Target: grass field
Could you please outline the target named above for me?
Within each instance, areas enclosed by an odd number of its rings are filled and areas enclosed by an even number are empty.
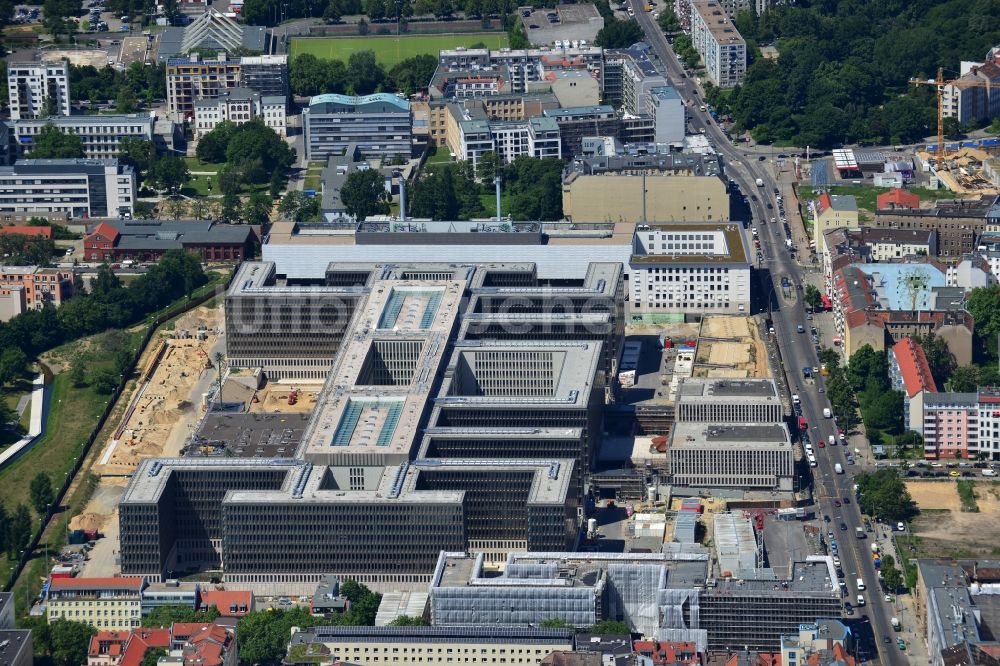
[[[384,66],[389,67],[405,59],[421,54],[437,55],[440,50],[458,47],[467,47],[480,42],[493,49],[507,47],[507,37],[505,33],[470,33],[469,34],[423,35],[345,37],[295,38],[291,39],[291,53],[292,57],[302,53],[309,53],[321,59],[334,59],[346,61],[353,52],[364,50],[371,50],[375,52],[377,60]]]

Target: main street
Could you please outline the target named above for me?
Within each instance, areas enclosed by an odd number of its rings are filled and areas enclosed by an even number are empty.
[[[753,153],[747,154],[735,147],[707,113],[698,111],[702,101],[692,80],[684,75],[683,69],[651,14],[646,12],[637,0],[629,0],[636,19],[656,57],[655,63],[667,76],[685,101],[691,102],[687,109],[691,125],[698,131],[702,128],[723,159],[726,176],[736,183],[747,197],[754,225],[758,230],[765,259],[758,270],[762,290],[771,308],[773,326],[789,388],[801,398],[803,416],[807,419],[814,444],[837,436],[835,420],[823,418],[823,409],[830,406],[825,394],[820,392],[822,377],[807,385],[802,379],[802,368],[820,366],[809,331],[812,322],[807,320],[802,297],[803,272],[785,243],[786,235],[778,215],[777,184],[766,164]],[[858,595],[856,578],[864,581],[866,605],[857,610],[869,618],[874,641],[867,645],[869,659],[877,658],[884,664],[907,664],[909,660],[894,644],[882,644],[882,636],[894,637],[890,622],[892,611],[885,601],[870,554],[869,539],[855,537],[855,528],[864,527],[858,506],[854,500],[852,467],[846,464],[846,446],[839,445],[815,449],[818,467],[812,469],[818,516],[830,516],[831,522],[820,524],[832,533],[839,546],[839,554],[849,593],[848,599],[854,604]],[[792,285],[789,299],[784,296],[779,286],[782,277],[787,277]],[[835,463],[843,465],[844,474],[835,474]],[[851,503],[836,508],[834,501],[841,503],[848,497]],[[881,652],[877,657],[870,652],[877,646]],[[763,188],[756,185],[756,179],[763,181]]]

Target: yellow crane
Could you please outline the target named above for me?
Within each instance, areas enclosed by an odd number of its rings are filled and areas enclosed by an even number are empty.
[[[961,79],[945,80],[943,69],[939,67],[936,79],[926,79],[910,78],[910,83],[916,85],[930,85],[936,87],[937,99],[937,150],[936,154],[939,161],[945,158],[943,99],[945,86],[961,81],[964,87],[988,87],[990,82],[977,80]]]

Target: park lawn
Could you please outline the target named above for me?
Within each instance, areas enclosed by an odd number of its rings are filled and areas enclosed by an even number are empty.
[[[204,172],[217,173],[219,169],[222,165],[219,164],[203,163],[196,157],[186,156],[188,157],[184,157],[185,162],[191,172]]]
[[[441,50],[459,47],[469,47],[480,42],[492,49],[507,47],[508,42],[506,33],[498,32],[484,33],[450,34],[442,35],[420,35],[347,37],[295,38],[291,39],[291,53],[292,57],[302,53],[309,53],[321,59],[333,59],[346,61],[352,53],[364,50],[374,50],[377,59],[383,66],[390,67],[403,60],[419,55],[425,54],[437,56]]]

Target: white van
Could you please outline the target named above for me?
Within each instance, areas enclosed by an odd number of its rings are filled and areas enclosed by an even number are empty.
[[[832,412],[830,408],[824,408],[823,410],[823,414],[824,418],[832,418]]]
[[[995,470],[986,468],[988,469],[982,469],[982,476],[989,477],[994,477],[997,475]]]
[[[817,467],[817,461],[814,455],[810,454],[808,455],[809,465],[811,467]]]
[[[835,446],[836,442],[835,438],[833,435],[829,435],[828,438],[828,444],[831,446]]]
[[[865,605],[865,600],[863,596],[864,595],[858,594],[857,597],[857,603],[856,605],[860,607]]]
[[[862,578],[857,578],[856,581],[856,587],[858,591],[863,591],[865,590],[865,586],[864,582]]]

